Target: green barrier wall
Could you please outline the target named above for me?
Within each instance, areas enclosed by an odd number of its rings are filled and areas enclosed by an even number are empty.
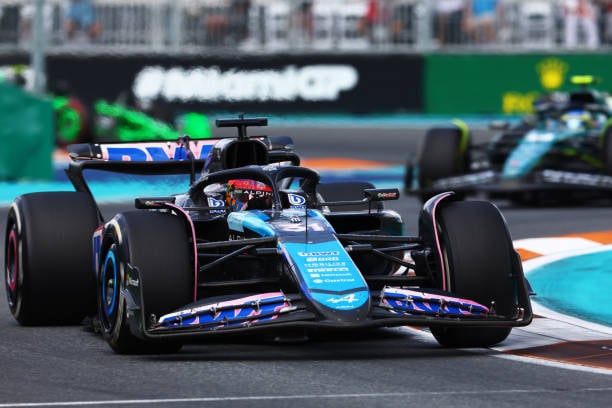
[[[574,86],[569,82],[572,75],[593,75],[602,79],[597,87],[604,90],[612,90],[612,55],[604,54],[505,54],[501,55],[481,54],[432,54],[425,57],[425,113],[436,114],[519,114],[531,112],[533,100],[545,93],[572,89]]]
[[[51,179],[53,175],[52,152],[54,145],[54,124],[52,104],[48,101],[40,99],[9,83],[0,83],[0,180],[20,180],[27,179],[36,180]]]

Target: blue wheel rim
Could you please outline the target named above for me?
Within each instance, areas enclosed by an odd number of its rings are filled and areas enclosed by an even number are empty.
[[[112,316],[116,306],[118,294],[117,289],[117,267],[115,255],[113,251],[109,251],[106,256],[103,269],[102,286],[102,301],[105,315],[108,317]],[[112,271],[112,276],[108,273]]]

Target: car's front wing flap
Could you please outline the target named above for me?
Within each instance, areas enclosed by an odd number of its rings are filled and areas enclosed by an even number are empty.
[[[305,310],[304,305],[299,306],[296,297],[285,296],[282,292],[272,292],[219,302],[192,306],[160,317],[156,326],[160,328],[185,327],[198,327],[202,329],[215,330],[221,328],[249,325],[256,323],[269,321],[298,310]]]
[[[488,307],[467,299],[463,299],[443,294],[436,294],[412,289],[386,288],[381,291],[380,297],[376,302],[378,307],[386,309],[392,313],[402,315],[422,315],[450,317],[486,317],[491,311]]]

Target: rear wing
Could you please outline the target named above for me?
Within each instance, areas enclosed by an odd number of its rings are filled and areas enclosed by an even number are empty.
[[[88,191],[82,172],[85,168],[140,174],[175,174],[187,172],[192,176],[190,185],[194,183],[197,173],[210,172],[252,165],[265,165],[271,163],[290,162],[294,165],[300,165],[300,158],[293,150],[293,141],[288,136],[261,136],[247,137],[246,128],[250,126],[267,126],[267,118],[245,118],[241,116],[237,119],[223,119],[215,121],[218,127],[237,127],[238,137],[228,138],[191,139],[187,134],[174,141],[160,141],[74,144],[67,147],[70,160],[69,167],[66,171],[77,191]]]
[[[191,151],[194,160],[205,160],[216,143],[223,139],[217,139],[205,139],[191,140],[187,143],[180,140],[172,141],[139,142],[117,143],[96,143],[78,144],[68,145],[67,150],[72,161],[89,160],[118,161],[149,162],[181,160],[189,159],[187,151]],[[258,138],[263,141],[267,144],[267,137]]]
[[[249,146],[260,145],[254,150],[260,150],[249,155],[258,157],[246,157],[241,160],[235,159],[231,164],[261,164],[265,162],[291,161],[299,165],[299,159],[293,152],[293,142],[290,137],[284,136],[269,137],[263,136],[247,137],[247,127],[254,126],[267,126],[268,122],[267,118],[245,118],[241,115],[237,118],[216,120],[216,127],[236,127],[238,133],[237,138],[215,138],[191,140],[188,135],[181,136],[174,141],[159,141],[116,143],[93,143],[68,145],[68,152],[72,161],[93,160],[98,160],[114,162],[154,162],[192,160],[207,160],[211,151],[215,146],[220,150],[231,150],[231,154],[244,156],[246,151],[251,150]],[[231,140],[239,142],[243,147],[239,148],[231,147]],[[273,159],[267,156],[272,153]]]

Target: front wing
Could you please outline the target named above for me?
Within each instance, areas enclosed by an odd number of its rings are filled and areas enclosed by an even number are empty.
[[[209,303],[198,302],[161,317],[148,327],[143,327],[144,311],[135,306],[135,302],[128,302],[128,308],[131,304],[131,324],[135,334],[150,340],[160,340],[170,338],[193,338],[217,336],[227,336],[236,334],[293,329],[309,329],[344,330],[411,325],[416,326],[527,326],[532,320],[531,310],[517,308],[512,318],[496,315],[493,308],[437,291],[432,292],[421,289],[403,289],[387,287],[380,291],[371,295],[371,313],[363,320],[340,324],[330,320],[323,320],[314,312],[308,310],[306,303],[299,294],[285,294],[281,292],[270,292]]]
[[[612,191],[612,175],[597,173],[578,172],[550,169],[544,169],[533,172],[524,177],[511,179],[502,177],[501,173],[490,170],[445,178],[434,181],[431,185],[425,188],[410,190],[414,193],[433,193],[443,191],[470,192],[487,192],[503,194],[509,194],[530,191],[563,190],[606,191]]]

